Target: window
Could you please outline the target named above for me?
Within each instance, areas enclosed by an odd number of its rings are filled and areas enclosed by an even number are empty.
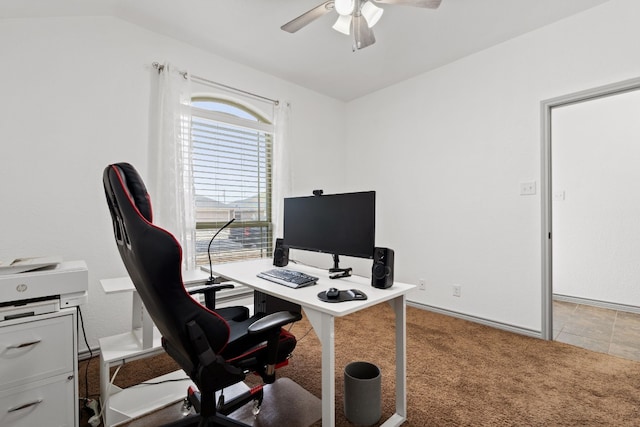
[[[214,263],[271,256],[272,250],[272,203],[271,178],[273,125],[258,113],[243,105],[225,99],[197,97],[192,100],[193,169],[196,205],[196,264],[201,265],[208,264],[207,250],[211,237],[231,218],[237,219],[229,227],[220,232],[211,245],[211,258]]]

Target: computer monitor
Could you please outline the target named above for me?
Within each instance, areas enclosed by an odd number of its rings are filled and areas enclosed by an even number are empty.
[[[301,197],[284,198],[284,245],[290,248],[327,253],[335,256],[342,255],[363,258],[372,258],[375,244],[375,191],[359,192]]]

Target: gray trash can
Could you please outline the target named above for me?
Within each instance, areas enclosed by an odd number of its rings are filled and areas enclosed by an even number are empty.
[[[379,368],[375,365],[367,362],[358,361],[349,363],[344,370],[344,412],[347,419],[355,425],[364,426],[369,426],[378,422],[381,417],[381,373]]]

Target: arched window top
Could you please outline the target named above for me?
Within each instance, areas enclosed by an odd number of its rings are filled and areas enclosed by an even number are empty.
[[[270,121],[258,112],[248,106],[234,100],[213,96],[206,96],[200,95],[192,98],[192,106],[201,109],[220,113],[239,118],[263,123],[270,124]]]

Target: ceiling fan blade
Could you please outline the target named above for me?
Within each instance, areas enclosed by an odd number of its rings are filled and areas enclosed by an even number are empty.
[[[283,30],[292,33],[296,32],[305,26],[329,12],[334,9],[334,0],[329,0],[308,11],[296,18],[285,24],[280,28]]]
[[[353,28],[355,41],[354,50],[359,50],[369,46],[375,43],[375,37],[372,30],[368,25],[365,18],[361,15],[353,17]]]
[[[388,4],[403,5],[417,7],[435,9],[439,7],[442,1],[443,0],[374,0],[375,3]]]

